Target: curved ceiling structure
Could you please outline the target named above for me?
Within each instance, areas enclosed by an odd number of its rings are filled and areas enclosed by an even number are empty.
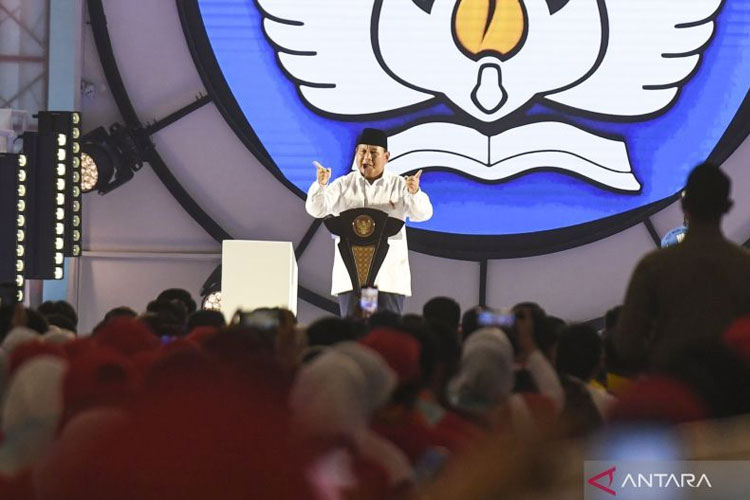
[[[297,251],[300,271],[300,298],[309,304],[301,309],[310,317],[336,308],[329,295],[333,246],[329,234],[306,214],[299,189],[271,167],[271,159],[253,137],[246,119],[231,105],[218,67],[208,64],[207,40],[201,37],[197,0],[129,0],[88,0],[89,15],[102,67],[122,121],[139,132],[142,143],[150,148],[148,160],[158,179],[198,225],[217,242],[229,238],[292,241]],[[527,238],[465,239],[456,247],[437,233],[410,228],[413,296],[407,303],[407,310],[419,310],[426,299],[441,294],[455,296],[464,308],[480,302],[501,306],[531,299],[537,301],[554,314],[575,321],[598,317],[622,299],[630,272],[641,256],[657,246],[659,237],[683,221],[674,197],[647,207],[562,233],[551,239],[532,235]],[[750,176],[745,168],[750,156],[750,141],[740,144],[735,137],[747,135],[749,124],[736,119],[731,139],[728,134],[714,149],[713,156],[733,178],[736,207],[725,222],[725,231],[734,241],[745,242],[750,234],[750,198],[738,195],[750,189]],[[130,184],[119,189],[128,191],[135,204],[140,196]],[[92,203],[104,207],[110,195]],[[87,128],[110,123],[86,123]],[[310,167],[310,183],[314,178],[314,168]]]

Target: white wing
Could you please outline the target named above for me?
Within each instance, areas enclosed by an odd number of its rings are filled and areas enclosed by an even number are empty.
[[[413,90],[392,79],[378,62],[371,42],[371,22],[375,0],[256,0],[264,17],[263,24],[264,32],[276,49],[281,66],[298,87],[304,99],[312,106],[324,112],[339,115],[360,115],[377,113],[401,108],[431,99],[432,95]]]
[[[572,107],[601,114],[636,117],[658,112],[671,104],[677,97],[681,88],[694,74],[701,60],[701,54],[711,41],[715,25],[714,19],[722,4],[722,0],[606,0],[607,15],[609,19],[609,33],[607,50],[600,65],[586,80],[567,90],[546,96],[550,100]]]

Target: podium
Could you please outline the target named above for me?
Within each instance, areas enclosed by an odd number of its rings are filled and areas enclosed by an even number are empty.
[[[233,240],[227,240],[222,243],[221,310],[229,322],[237,309],[250,310],[260,307],[283,307],[297,314],[298,269],[292,242]]]
[[[370,208],[358,208],[345,211],[338,216],[325,218],[324,223],[329,231],[340,238],[338,249],[350,277],[354,291],[358,292],[364,287],[373,287],[376,277],[389,249],[388,238],[397,234],[404,225],[404,221],[389,216],[385,212]]]

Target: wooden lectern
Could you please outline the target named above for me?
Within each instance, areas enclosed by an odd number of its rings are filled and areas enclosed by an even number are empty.
[[[331,233],[340,237],[338,249],[351,279],[354,291],[358,293],[364,287],[373,287],[376,277],[389,249],[388,238],[397,234],[404,225],[404,221],[391,217],[386,213],[376,209],[368,208],[358,208],[345,211],[339,215],[326,218],[323,222]]]

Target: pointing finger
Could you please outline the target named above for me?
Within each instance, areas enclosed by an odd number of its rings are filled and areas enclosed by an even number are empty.
[[[414,176],[414,178],[419,179],[423,171],[421,168]]]
[[[324,168],[318,161],[313,161],[314,166],[318,169],[322,169],[325,170],[325,166]]]

